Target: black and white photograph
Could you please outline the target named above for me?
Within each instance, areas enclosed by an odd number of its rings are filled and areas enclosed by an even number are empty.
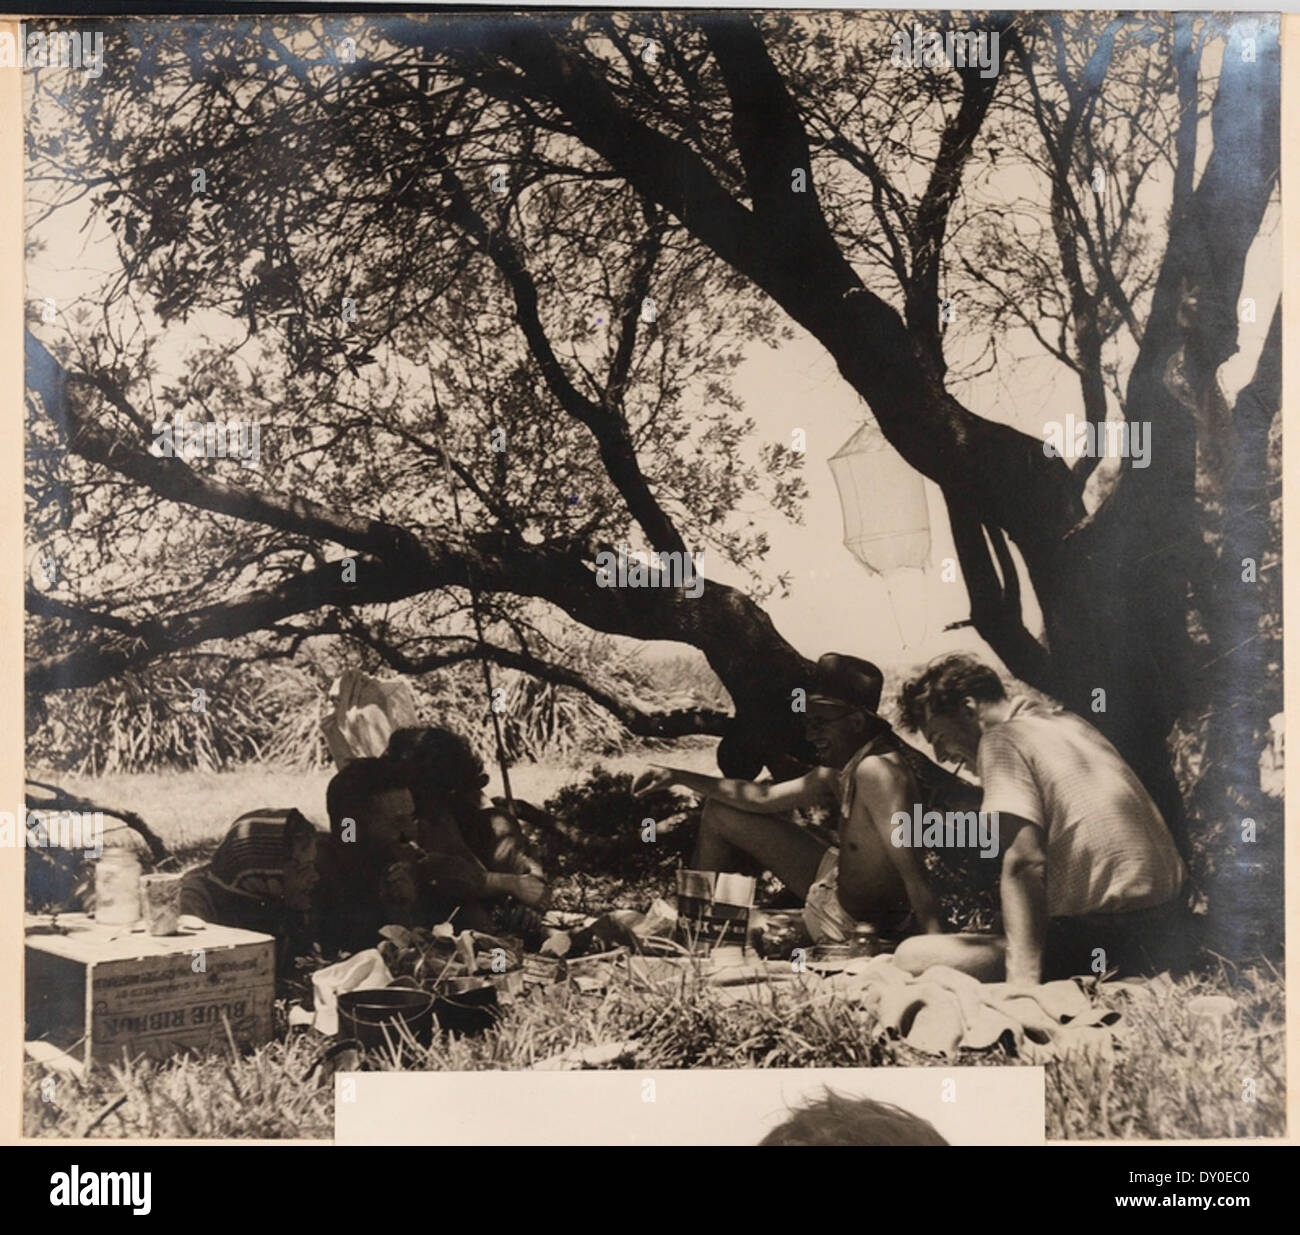
[[[438,1113],[437,1137],[579,1138],[588,1117],[506,1119],[488,1095],[604,1093],[612,1078],[475,1078],[475,1073],[617,1073],[655,1113],[655,1134],[599,1134],[603,1143],[850,1144],[1275,1141],[1287,1135],[1283,674],[1283,16],[1242,12],[684,9],[356,10],[24,18],[0,24],[0,66],[22,78],[23,408],[23,791],[0,820],[24,860],[22,1138],[34,1141],[332,1141],[360,1093]],[[703,1117],[731,1070],[763,1078],[726,1128]],[[399,1144],[407,1124],[382,1108],[374,1125]]]

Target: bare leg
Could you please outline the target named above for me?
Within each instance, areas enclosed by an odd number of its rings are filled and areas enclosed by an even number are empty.
[[[805,829],[783,816],[754,814],[710,800],[704,806],[693,866],[697,869],[737,873],[743,856],[755,859],[799,897],[806,897],[827,846]]]
[[[1005,938],[1001,936],[968,933],[960,934],[929,934],[915,935],[901,941],[894,954],[894,964],[917,976],[933,965],[944,965],[986,982],[1003,981],[1005,976]]]

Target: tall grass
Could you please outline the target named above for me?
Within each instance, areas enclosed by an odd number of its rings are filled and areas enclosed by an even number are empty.
[[[369,658],[250,664],[232,663],[219,656],[183,657],[87,689],[51,694],[32,718],[28,736],[28,759],[69,775],[92,777],[168,769],[214,772],[242,766],[273,766],[307,772],[331,765],[319,724],[331,709],[327,691],[334,676],[345,662],[387,678],[392,674]],[[587,694],[512,670],[496,669],[493,677],[507,758],[512,763],[619,754],[639,744],[620,722]],[[696,705],[728,710],[729,697],[701,654],[690,650],[652,662],[640,650],[605,636],[576,637],[547,654],[622,698],[633,699],[648,709]],[[409,680],[423,722],[446,725],[465,734],[487,762],[496,759],[495,734],[478,664],[464,663]]]
[[[180,1055],[165,1061],[134,1060],[95,1070],[85,1079],[52,1073],[53,1089],[41,1086],[45,1070],[30,1062],[25,1066],[24,1133],[29,1136],[74,1136],[154,1138],[207,1138],[324,1139],[333,1135],[333,1093],[328,1070],[318,1065],[322,1040],[298,1033],[244,1054],[230,1047],[204,1055]]]
[[[570,981],[538,989],[511,1004],[495,1026],[475,1038],[438,1035],[427,1048],[410,1041],[371,1051],[359,1061],[362,1068],[380,1070],[461,1070],[521,1069],[600,1046],[605,1067],[624,1069],[948,1065],[879,1034],[873,1018],[813,982],[776,985],[760,1000],[731,1002],[690,968],[670,981],[648,983],[624,969],[614,970],[607,989],[585,993]],[[1136,1000],[1101,987],[1101,1001],[1123,1010],[1125,1021],[1114,1053],[1074,1053],[1045,1067],[1048,1139],[1164,1139],[1279,1136],[1285,1133],[1284,996],[1280,976],[1266,968],[1183,979]],[[85,1081],[58,1078],[53,1102],[41,1097],[42,1068],[27,1064],[24,1124],[27,1135],[183,1137],[328,1137],[332,1131],[332,1087],[320,1057],[326,1042],[312,1032],[297,1031],[246,1055],[225,1048],[206,1056],[116,1066]],[[1188,1000],[1201,993],[1231,994],[1239,1006],[1220,1030],[1209,1030],[1188,1018]],[[997,1049],[986,1054],[962,1054],[962,1063],[1017,1067],[1022,1062]]]

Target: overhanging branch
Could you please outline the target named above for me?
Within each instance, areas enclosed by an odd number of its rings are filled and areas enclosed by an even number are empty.
[[[406,676],[417,676],[458,663],[486,657],[502,667],[511,668],[548,682],[580,691],[616,717],[630,733],[647,738],[671,738],[689,735],[722,735],[731,721],[729,713],[702,707],[681,708],[665,711],[653,711],[621,696],[569,667],[546,661],[524,651],[487,643],[471,643],[460,649],[412,657],[368,628],[357,624],[346,628],[346,633],[377,652],[391,668]]]

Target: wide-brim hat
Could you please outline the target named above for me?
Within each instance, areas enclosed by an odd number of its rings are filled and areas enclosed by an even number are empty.
[[[818,659],[807,702],[849,705],[877,716],[883,688],[883,673],[874,663],[854,656],[829,652]]]

